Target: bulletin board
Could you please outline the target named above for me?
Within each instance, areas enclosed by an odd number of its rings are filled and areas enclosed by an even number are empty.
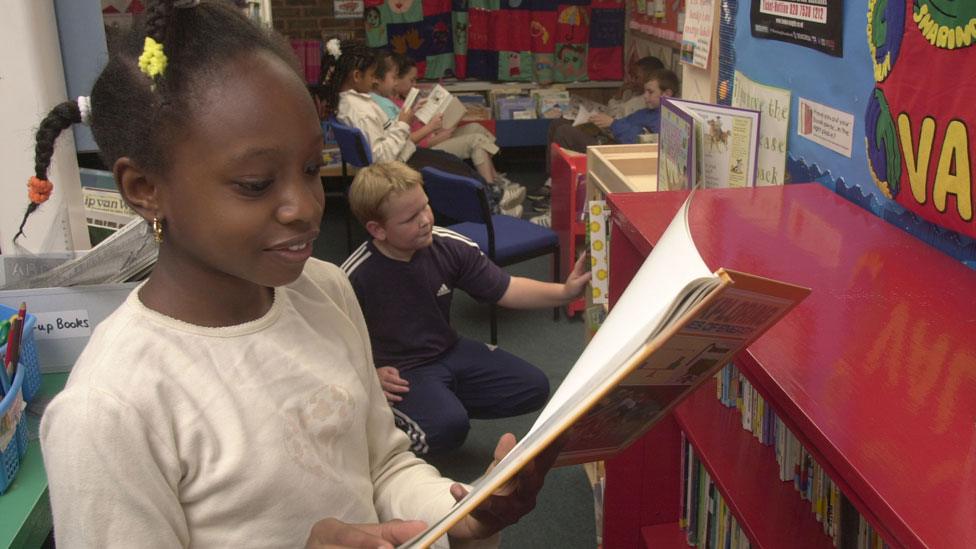
[[[844,3],[837,36],[843,47],[841,57],[799,44],[754,36],[749,0],[739,0],[734,45],[737,70],[754,82],[791,92],[787,150],[790,160],[815,169],[807,173],[824,174],[825,180],[838,181],[838,190],[878,215],[897,222],[903,226],[923,221],[961,235],[960,253],[972,253],[976,248],[967,237],[976,236],[973,218],[973,162],[976,146],[967,129],[976,127],[976,105],[965,91],[960,76],[976,71],[976,2],[953,2],[951,10],[935,9],[947,5],[933,0],[864,0]]]

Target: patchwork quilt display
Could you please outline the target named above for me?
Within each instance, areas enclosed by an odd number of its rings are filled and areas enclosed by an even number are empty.
[[[366,0],[364,16],[367,44],[372,47],[388,47],[391,51],[408,55],[417,62],[419,75],[433,79],[451,75],[461,78],[508,81],[567,82],[590,80],[618,80],[623,78],[622,55],[626,10],[622,1],[540,0]]]

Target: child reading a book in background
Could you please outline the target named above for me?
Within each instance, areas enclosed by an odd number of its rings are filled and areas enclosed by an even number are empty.
[[[566,123],[550,126],[549,149],[554,142],[564,149],[585,153],[588,146],[603,144],[632,144],[637,143],[641,134],[658,134],[660,127],[660,106],[662,97],[678,96],[679,90],[678,78],[673,71],[666,69],[658,69],[646,75],[643,84],[643,108],[623,118],[616,118],[604,113],[596,113],[590,116],[588,124],[577,126]],[[546,226],[551,223],[551,214],[547,213],[530,219],[535,223]],[[546,151],[546,167],[549,171],[550,152]]]
[[[628,66],[627,79],[607,103],[607,113],[616,118],[622,118],[646,107],[642,96],[644,92],[643,85],[650,74],[657,70],[665,68],[663,62],[655,56],[646,56],[639,59],[633,60]]]
[[[392,121],[383,109],[371,96],[377,84],[377,53],[358,40],[341,40],[334,38],[327,41],[322,61],[323,86],[321,99],[325,107],[339,122],[360,129],[368,140],[374,162],[402,161],[418,170],[424,167],[432,167],[448,172],[476,179],[486,186],[488,197],[494,211],[519,216],[523,213],[518,207],[524,198],[524,190],[520,195],[516,190],[487,185],[487,181],[477,172],[456,156],[447,152],[426,148],[419,148],[411,141],[409,123],[413,118],[413,108],[405,108]]]
[[[510,276],[487,258],[473,241],[449,229],[435,227],[420,173],[399,162],[374,164],[357,172],[349,193],[350,210],[373,237],[350,255],[343,265],[365,315],[381,385],[394,410],[398,425],[409,434],[416,453],[441,453],[460,447],[469,432],[469,418],[491,419],[515,416],[540,409],[548,399],[549,385],[545,374],[531,364],[499,348],[459,336],[449,323],[453,291],[460,288],[478,300],[513,308],[545,308],[564,305],[581,294],[591,275],[585,271],[586,256],[581,256],[563,285]]]
[[[628,78],[609,101],[605,109],[608,114],[614,118],[623,118],[635,112],[646,108],[643,86],[650,74],[656,70],[665,68],[662,61],[655,56],[645,56],[630,63],[628,67]],[[548,210],[548,200],[551,188],[551,179],[547,179],[543,186],[528,194],[528,199],[536,201],[535,208],[538,212]],[[574,121],[566,118],[558,118],[552,120],[548,128],[547,143],[551,145],[555,139],[555,134],[560,128],[573,126]],[[531,219],[536,222],[548,226],[549,213]],[[548,148],[545,157],[545,174],[550,174],[550,158]],[[572,132],[572,130],[561,130],[565,132]]]
[[[316,111],[286,42],[247,20],[231,3],[205,0],[195,4],[166,1],[150,5],[144,23],[114,47],[89,99],[59,104],[44,119],[37,134],[36,178],[45,181],[56,136],[74,123],[89,121],[103,161],[110,167],[126,203],[150,223],[159,245],[158,261],[149,279],[96,328],[63,389],[46,408],[40,431],[58,547],[393,547],[444,515],[466,491],[408,452],[409,441],[396,427],[374,371],[367,331],[352,288],[338,267],[310,258],[323,213],[324,195],[319,175],[323,137]],[[490,536],[531,509],[552,453],[508,487],[450,530],[452,541],[464,542]],[[497,459],[514,444],[507,434],[496,451]]]
[[[411,140],[420,147],[428,147],[448,152],[461,158],[471,160],[477,170],[487,182],[504,187],[514,188],[524,200],[525,188],[509,179],[504,174],[497,171],[493,163],[492,157],[499,152],[495,136],[481,124],[473,123],[447,128],[440,128],[441,115],[437,115],[426,126],[416,117],[411,125]],[[406,97],[416,85],[418,73],[414,59],[402,54],[391,54],[389,58],[395,77],[392,81],[380,81],[380,93],[393,100],[398,106],[402,106]]]

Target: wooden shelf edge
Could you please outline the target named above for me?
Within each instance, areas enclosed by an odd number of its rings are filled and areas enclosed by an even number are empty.
[[[662,524],[642,527],[640,531],[642,540],[646,549],[685,549],[689,547],[685,532],[681,530],[677,522],[673,522]]]
[[[735,410],[724,406],[716,398],[716,381],[712,379],[675,409],[675,417],[743,530],[757,548],[791,547],[798,549],[830,549],[832,543],[811,511],[810,502],[802,499],[791,483],[780,481],[774,449],[763,445],[749,432],[742,429],[740,416]]]

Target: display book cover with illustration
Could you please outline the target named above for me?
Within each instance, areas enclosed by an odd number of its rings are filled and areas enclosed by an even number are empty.
[[[755,185],[758,159],[760,116],[759,111],[734,107],[670,98],[663,98],[661,106],[661,121],[659,143],[658,190],[682,190],[694,187],[711,188],[746,187]]]
[[[531,428],[509,454],[474,484],[469,493],[447,515],[401,547],[428,547],[557,439],[562,445],[555,466],[569,465],[610,458],[627,448],[691,392],[713,376],[728,361],[778,321],[809,294],[810,289],[749,274],[723,269],[711,273],[696,249],[688,223],[692,192],[552,397]]]

